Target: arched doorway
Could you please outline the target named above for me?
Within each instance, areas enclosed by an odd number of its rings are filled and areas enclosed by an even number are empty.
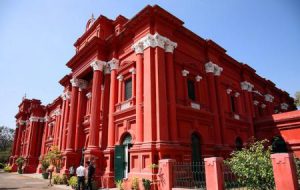
[[[288,152],[286,143],[285,143],[284,139],[280,136],[275,136],[274,138],[273,136],[272,143],[272,152],[275,153],[281,153]]]
[[[131,146],[131,144],[132,138],[130,134],[126,134],[123,138],[120,145],[116,145],[115,148],[115,155],[114,159],[115,181],[120,180],[124,179],[122,178],[127,178],[130,171],[130,164],[129,149]]]
[[[239,137],[237,137],[235,141],[235,147],[237,151],[241,151],[243,147],[243,142],[241,138]]]
[[[195,133],[193,133],[191,137],[192,153],[192,162],[201,162],[202,160],[201,148],[201,144],[200,137]]]

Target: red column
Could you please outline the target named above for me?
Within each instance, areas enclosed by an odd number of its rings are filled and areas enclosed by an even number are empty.
[[[63,141],[62,139],[62,150],[64,151],[66,148],[66,144],[67,138],[66,140],[67,127],[69,115],[69,107],[70,107],[69,105],[70,95],[68,90],[66,93],[65,91],[65,109],[64,118],[63,127],[62,131],[63,129],[62,137]]]
[[[17,142],[15,150],[15,155],[17,156],[21,155],[21,147],[20,149],[21,145],[21,142],[23,134],[23,128],[24,128],[26,123],[25,121],[21,121],[19,124],[19,130],[17,138]]]
[[[143,140],[143,112],[142,108],[143,104],[143,54],[141,53],[135,52],[137,53],[136,58],[137,59],[136,66],[136,125],[137,129],[136,134],[136,141],[138,142],[142,142]]]
[[[124,76],[120,75],[117,77],[118,81],[118,103],[121,103],[122,101],[122,85],[123,77]]]
[[[211,111],[214,115],[214,126],[215,140],[216,144],[221,144],[221,139],[220,126],[218,110],[218,105],[217,103],[218,101],[216,93],[216,89],[214,75],[214,64],[211,62],[209,62],[205,64],[205,68],[207,75],[207,79],[209,92],[210,100],[210,107]]]
[[[62,115],[60,122],[59,136],[58,141],[58,146],[61,151],[63,147],[62,148],[63,136],[64,127],[65,115],[66,103],[66,99],[64,95],[64,94],[61,96],[63,100],[62,107],[62,111],[61,115]]]
[[[155,110],[156,112],[155,105],[155,89],[151,87],[155,86],[154,69],[154,53],[155,53],[153,48],[149,47],[144,50],[144,62],[143,67],[144,65],[143,80],[143,91],[145,95],[144,98],[144,105],[143,103],[144,113],[143,124],[144,128],[143,129],[144,141],[151,141],[155,140],[156,136],[155,137],[156,131],[156,123]]]
[[[297,190],[298,188],[298,182],[297,177],[296,168],[294,160],[293,155],[289,153],[278,153],[276,154],[272,154],[271,156],[273,168],[274,178],[275,180],[276,190]]]
[[[224,188],[223,166],[223,158],[219,157],[212,157],[210,158],[206,158],[204,159],[205,165],[205,170],[206,184],[206,188],[209,190],[223,190]]]
[[[160,48],[161,47],[156,47],[155,50],[155,77],[156,91],[155,89],[156,95],[156,99],[155,97],[156,103],[156,124],[157,130],[156,128],[157,134],[157,138],[155,138],[159,141],[165,141],[169,140],[169,131],[165,130],[168,125],[168,113],[167,102],[166,81],[166,77],[165,58],[165,54],[164,49]]]
[[[16,154],[16,150],[18,139],[19,133],[19,129],[20,125],[18,122],[16,129],[15,130],[14,139],[12,151],[11,156],[15,156]]]
[[[168,114],[169,112],[169,128],[170,134],[172,141],[177,141],[178,139],[177,117],[176,114],[176,96],[175,79],[175,75],[174,77],[175,72],[174,70],[173,53],[171,52],[166,52],[166,56],[167,76],[167,90],[169,101]]]
[[[91,113],[90,125],[89,134],[89,142],[88,149],[98,149],[99,147],[99,138],[100,112],[101,92],[101,87],[103,75],[103,67],[105,63],[106,62],[99,61],[95,61],[91,64],[91,68],[92,66],[94,71],[93,77],[92,94]]]
[[[113,61],[115,62],[110,62],[111,73],[110,78],[111,76],[110,85],[110,92],[109,105],[109,109],[108,128],[108,147],[113,147],[115,143],[115,132],[114,117],[113,115],[115,110],[116,98],[117,91],[116,90],[116,82],[117,84],[116,77],[116,71],[118,68],[118,64],[119,64],[117,60]]]
[[[85,92],[84,90],[87,86],[87,82],[83,80],[79,80],[81,81],[79,85],[79,91],[77,107],[76,125],[76,129],[75,146],[75,151],[80,151],[83,146],[84,142],[82,142],[84,138],[84,132],[82,124],[83,120],[84,113],[83,112],[83,107],[85,100]]]
[[[72,85],[71,100],[70,108],[69,121],[68,130],[66,152],[72,152],[74,151],[75,141],[75,135],[76,121],[76,117],[78,98],[78,79],[74,78],[70,81]]]
[[[110,76],[111,72],[109,67],[107,66],[106,65],[104,74],[105,79],[104,80],[102,101],[101,105],[102,109],[102,127],[100,139],[101,140],[99,145],[102,149],[106,149],[108,144],[108,126],[109,104],[108,104],[110,97]],[[108,62],[107,64],[109,64]]]

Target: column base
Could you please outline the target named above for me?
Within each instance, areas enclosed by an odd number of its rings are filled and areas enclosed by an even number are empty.
[[[35,173],[39,163],[38,158],[39,157],[32,157],[28,156],[30,157],[25,157],[25,160],[23,168],[23,173]]]
[[[70,150],[66,150],[63,154],[63,165],[60,171],[61,174],[69,174],[69,169],[72,165],[75,169],[80,165],[80,156],[79,154],[75,152],[71,152]]]

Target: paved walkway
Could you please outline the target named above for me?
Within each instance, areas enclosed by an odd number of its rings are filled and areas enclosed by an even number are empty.
[[[11,173],[7,173],[2,170],[0,170],[0,190],[15,190],[13,189],[36,190],[48,189],[55,190],[71,190],[72,188],[68,186],[64,185],[55,185],[51,187],[48,186],[49,180],[47,180],[43,179],[41,174],[35,174],[37,173],[31,174],[19,174],[15,172]],[[117,188],[111,188],[110,190],[117,190]],[[108,190],[106,187],[105,190]]]
[[[65,185],[55,185],[51,187],[48,186],[48,180],[43,180],[41,174],[24,174],[10,173],[6,173],[2,171],[0,171],[0,190],[10,190],[15,189],[34,190],[48,189],[55,190],[71,190],[71,188]]]

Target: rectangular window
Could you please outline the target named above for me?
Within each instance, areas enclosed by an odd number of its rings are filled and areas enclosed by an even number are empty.
[[[195,82],[192,80],[187,80],[188,91],[188,95],[189,99],[194,100],[194,102],[196,98],[195,91]]]
[[[231,111],[235,113],[236,111],[235,101],[235,97],[234,96],[230,96],[230,97]]]
[[[132,79],[131,78],[125,81],[125,100],[127,100],[131,98],[132,96]]]

